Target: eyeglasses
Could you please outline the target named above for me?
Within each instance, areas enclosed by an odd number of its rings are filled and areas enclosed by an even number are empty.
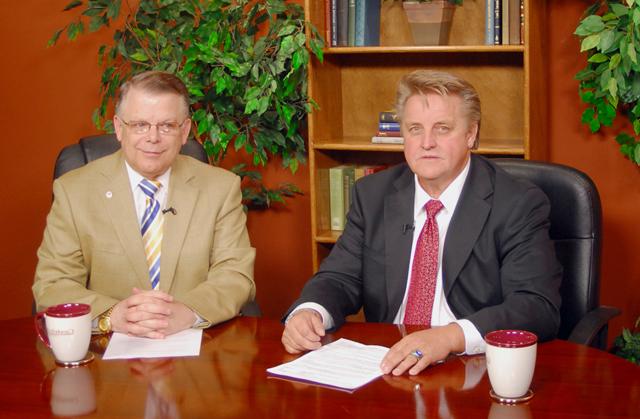
[[[136,134],[145,134],[150,132],[152,126],[155,126],[160,134],[171,135],[178,133],[179,130],[189,118],[187,118],[181,123],[173,122],[175,121],[156,123],[158,124],[152,124],[146,121],[130,121],[128,122],[120,118],[119,118],[121,122],[132,130]]]

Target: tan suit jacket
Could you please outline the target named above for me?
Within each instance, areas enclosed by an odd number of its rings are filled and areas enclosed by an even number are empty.
[[[91,304],[93,318],[132,294],[132,287],[151,290],[146,258],[130,185],[122,152],[118,152],[63,175],[53,183],[54,201],[48,217],[43,241],[38,251],[38,262],[33,290],[38,309],[66,302],[79,302]],[[164,227],[162,244],[160,289],[174,296],[176,300],[185,304],[207,321],[206,326],[235,317],[243,305],[255,295],[253,276],[255,249],[251,247],[246,227],[246,217],[241,204],[240,178],[227,171],[179,154],[172,167],[166,208],[175,208],[176,214],[168,212],[164,215]]]

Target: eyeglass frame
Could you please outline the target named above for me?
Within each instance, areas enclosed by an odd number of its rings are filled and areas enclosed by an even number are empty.
[[[123,123],[126,127],[132,129],[133,132],[138,135],[143,135],[151,132],[151,127],[156,127],[158,133],[164,135],[173,135],[177,134],[179,130],[190,118],[186,117],[181,123],[173,122],[161,122],[153,124],[147,121],[126,121],[122,118],[116,115],[119,121]],[[170,128],[176,130],[176,132],[163,132],[160,127],[162,125],[172,124],[170,123],[176,123],[175,128]],[[131,125],[136,123],[141,124],[146,124],[148,128],[141,132],[137,132]]]

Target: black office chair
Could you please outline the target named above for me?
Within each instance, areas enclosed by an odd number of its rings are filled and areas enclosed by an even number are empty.
[[[63,148],[57,157],[54,169],[54,180],[69,171],[80,167],[94,160],[111,154],[121,147],[114,134],[103,135],[84,137],[76,144],[69,145]],[[208,162],[207,154],[201,144],[193,139],[189,139],[181,150],[181,154],[187,155],[203,162]],[[261,311],[256,301],[250,301],[240,310],[244,316],[261,317]]]
[[[564,269],[561,290],[562,302],[559,338],[601,349],[606,349],[608,328],[608,321],[619,314],[620,310],[614,307],[599,306],[601,235],[601,206],[599,194],[592,180],[584,173],[570,167],[557,164],[506,158],[493,160],[511,175],[528,180],[538,186],[548,197],[551,205],[550,220],[550,237],[554,241],[558,259]]]

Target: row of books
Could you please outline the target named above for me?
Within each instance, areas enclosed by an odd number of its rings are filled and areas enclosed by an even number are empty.
[[[380,0],[325,0],[326,28],[326,38],[332,47],[345,46],[378,46],[380,43],[380,14],[381,8]]]
[[[485,44],[490,45],[518,45],[524,43],[524,0],[486,0]]]
[[[391,111],[384,111],[379,113],[378,124],[378,130],[375,135],[371,138],[372,143],[381,144],[403,144],[403,139],[400,128],[400,123],[395,112]]]
[[[331,230],[343,231],[346,221],[346,214],[351,203],[354,182],[362,177],[377,172],[388,167],[384,165],[375,165],[377,166],[365,165],[360,166],[352,165],[342,165],[324,169],[319,169],[320,183],[328,184],[329,190],[330,212],[330,226]]]

